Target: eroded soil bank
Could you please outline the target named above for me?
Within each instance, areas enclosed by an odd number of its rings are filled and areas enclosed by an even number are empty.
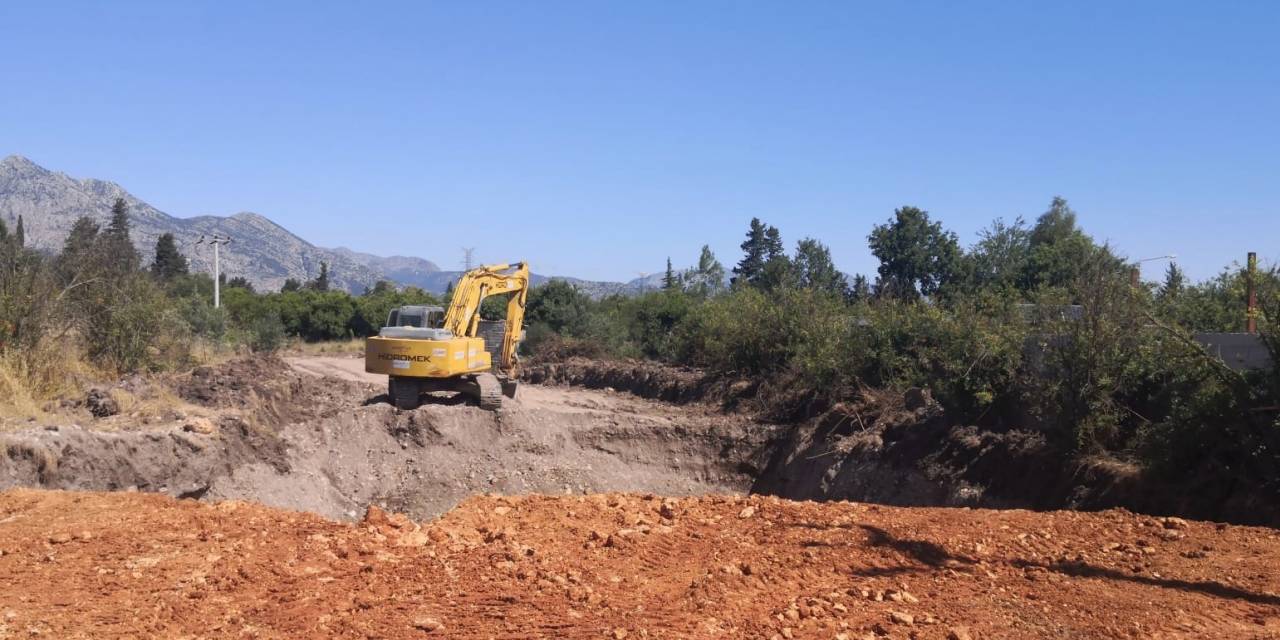
[[[278,359],[247,360],[201,369],[170,382],[178,396],[211,413],[211,418],[185,416],[167,423],[107,431],[67,424],[0,435],[0,489],[18,486],[87,490],[136,490],[207,499],[247,499],[274,506],[306,510],[334,518],[355,518],[372,503],[423,518],[441,514],[468,496],[480,492],[565,494],[634,491],[671,495],[746,493],[764,468],[786,427],[756,421],[746,415],[727,416],[710,406],[679,407],[614,391],[528,385],[500,413],[487,412],[444,397],[413,411],[398,411],[386,403],[379,384],[364,378],[357,359],[312,358],[293,366]]]
[[[92,490],[137,490],[204,499],[247,499],[351,520],[373,503],[420,517],[439,515],[470,495],[483,492],[565,494],[632,491],[669,495],[761,493],[795,499],[863,501],[897,505],[1093,510],[1120,507],[1146,513],[1250,524],[1280,525],[1280,498],[1196,477],[1171,487],[1146,479],[1136,468],[1109,461],[1075,461],[1038,433],[1014,430],[998,432],[953,423],[926,395],[910,403],[900,394],[868,392],[856,399],[793,422],[764,418],[767,391],[747,381],[709,381],[697,372],[645,363],[573,360],[530,367],[518,399],[494,414],[443,397],[407,413],[386,404],[381,377],[364,374],[361,359],[348,357],[252,358],[200,369],[161,383],[189,408],[145,426],[124,415],[98,420],[83,412],[75,421],[0,434],[0,489],[17,486]]]

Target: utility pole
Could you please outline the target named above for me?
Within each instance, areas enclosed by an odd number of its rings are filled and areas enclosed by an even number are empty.
[[[1249,334],[1257,334],[1257,325],[1256,323],[1257,311],[1256,276],[1257,264],[1257,259],[1256,252],[1248,252],[1247,257],[1247,271],[1246,276],[1247,298],[1247,308],[1245,332]]]
[[[212,245],[214,250],[213,282],[214,288],[214,309],[220,308],[220,264],[219,245],[227,244],[232,241],[230,237],[213,234],[207,242],[204,235],[195,243],[198,245],[207,243]]]
[[[474,254],[475,248],[466,248],[462,248],[463,256],[462,266],[464,267],[464,271],[470,271],[474,266]]]

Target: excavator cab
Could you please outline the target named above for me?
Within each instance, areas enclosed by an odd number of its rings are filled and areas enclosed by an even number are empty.
[[[395,308],[390,311],[385,327],[443,328],[445,311],[443,307],[435,306],[417,306],[411,305]]]

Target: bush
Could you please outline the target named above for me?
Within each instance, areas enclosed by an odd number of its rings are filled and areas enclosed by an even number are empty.
[[[160,290],[150,279],[140,276],[123,277],[113,288],[100,294],[89,308],[85,309],[87,326],[86,337],[89,356],[98,363],[120,372],[130,372],[153,368],[158,364],[158,354],[153,344],[159,337],[165,322],[176,323],[177,318],[169,312],[169,302]]]
[[[278,316],[272,315],[265,315],[254,320],[249,327],[249,339],[248,343],[251,350],[257,353],[271,353],[279,350],[285,342],[285,327]]]

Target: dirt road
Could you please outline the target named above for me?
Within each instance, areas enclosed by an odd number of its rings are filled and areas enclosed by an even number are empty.
[[[427,526],[377,512],[355,526],[241,502],[207,504],[136,493],[89,494],[18,490],[0,495],[0,638],[228,637],[459,638],[1071,638],[1280,638],[1280,543],[1274,530],[1164,520],[1122,512],[1084,513],[891,508],[849,503],[797,503],[768,498],[663,498],[612,494],[581,497],[475,497]]]

